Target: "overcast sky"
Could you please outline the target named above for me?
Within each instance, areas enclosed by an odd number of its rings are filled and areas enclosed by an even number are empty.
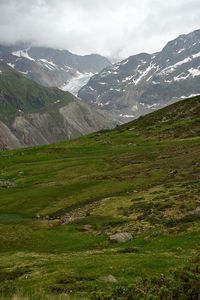
[[[124,58],[140,52],[147,52],[152,53],[161,50],[168,41],[175,38],[181,34],[188,33],[196,29],[200,29],[200,0],[169,0],[165,1],[161,0],[0,0],[0,43],[4,43],[11,44],[21,40],[32,40],[35,45],[46,46],[62,49],[67,49],[75,53],[81,54],[98,53],[103,55]]]

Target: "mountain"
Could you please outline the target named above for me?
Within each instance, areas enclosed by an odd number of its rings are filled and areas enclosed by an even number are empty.
[[[67,84],[71,79],[86,76],[89,80],[89,76],[100,71],[111,64],[108,59],[102,56],[95,54],[88,55],[82,56],[73,54],[67,50],[58,50],[49,48],[39,47],[31,47],[29,44],[22,43],[12,46],[6,46],[0,45],[0,58],[16,70],[22,73],[26,77],[34,80],[38,83],[45,86],[52,86],[61,87]]]
[[[200,96],[181,101],[110,130],[102,130],[86,136],[57,144],[5,151],[0,153],[0,251],[1,258],[0,281],[0,299],[99,299],[156,299],[161,300],[176,299],[181,300],[198,299],[199,291],[200,259],[199,261],[200,206]],[[116,242],[112,240],[127,237],[130,241]],[[189,269],[184,267],[187,260],[191,260]],[[172,270],[177,281],[172,276]]]
[[[97,107],[110,112],[115,116],[122,118],[124,122],[165,106],[184,98],[200,94],[200,30],[197,30],[187,35],[182,35],[167,44],[162,51],[152,54],[142,53],[137,55],[131,56],[123,61],[106,68],[98,74],[91,77],[88,83],[80,89],[78,96],[86,103],[94,107]]]
[[[41,86],[32,80],[26,78],[3,62],[0,62],[0,146],[1,150],[20,147],[45,144],[66,140],[104,128],[111,127],[112,121],[101,112],[97,112],[86,105],[67,92],[63,92],[57,88],[49,88]]]

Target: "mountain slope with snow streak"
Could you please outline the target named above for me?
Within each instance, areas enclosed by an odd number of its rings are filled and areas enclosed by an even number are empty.
[[[105,69],[98,74],[93,76],[85,86],[80,89],[78,96],[89,105],[109,111],[114,115],[126,121],[160,108],[187,97],[200,94],[200,30],[197,30],[187,35],[182,35],[167,44],[162,51],[152,54],[143,53],[136,55],[130,57]]]
[[[32,79],[38,83],[44,86],[53,86],[58,87],[67,86],[72,79],[77,79],[81,76],[84,77],[90,75],[90,77],[104,68],[111,65],[107,58],[96,54],[87,55],[83,56],[77,55],[72,53],[67,50],[58,50],[49,48],[39,47],[30,47],[25,44],[20,44],[12,47],[0,45],[0,59],[6,62],[6,63],[17,71],[22,73],[26,77]],[[79,83],[79,88],[87,82],[83,82],[83,84]]]

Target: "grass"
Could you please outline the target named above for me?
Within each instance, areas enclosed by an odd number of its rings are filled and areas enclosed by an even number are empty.
[[[0,154],[0,299],[90,299],[93,292],[103,292],[110,296],[117,287],[126,287],[143,277],[169,273],[171,268],[184,266],[188,258],[192,257],[195,249],[199,244],[199,234],[200,214],[198,213],[200,188],[200,169],[198,165],[200,151],[199,118],[199,97],[183,101],[110,131],[106,130],[66,142],[50,145],[7,151]],[[109,235],[122,231],[132,232],[133,239],[125,244],[110,243]],[[114,275],[120,283],[114,284],[101,281],[101,278],[110,274]],[[170,117],[172,121],[162,122],[163,116]],[[84,229],[87,224],[91,226],[90,230]],[[171,170],[177,170],[174,174]]]

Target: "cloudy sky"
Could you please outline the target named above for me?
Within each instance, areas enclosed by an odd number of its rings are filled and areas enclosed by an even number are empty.
[[[35,45],[46,46],[62,49],[67,49],[75,53],[83,54],[98,53],[106,56],[123,58],[141,52],[148,52],[150,53],[158,51],[170,40],[176,38],[177,36],[200,28],[200,0],[169,0],[165,1],[157,0],[0,0],[0,43],[7,44],[11,44],[21,40],[31,40]]]

